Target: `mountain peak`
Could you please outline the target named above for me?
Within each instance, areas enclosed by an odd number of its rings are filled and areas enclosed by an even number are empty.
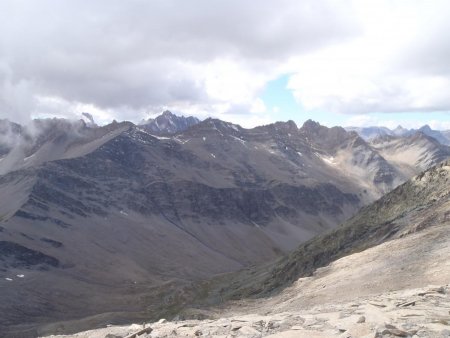
[[[175,116],[171,111],[167,110],[165,110],[160,116],[170,117]]]
[[[151,133],[158,134],[173,134],[178,132],[183,131],[194,125],[199,123],[201,121],[195,117],[191,116],[186,117],[184,116],[178,116],[174,114],[168,110],[165,110],[162,114],[153,119],[148,119],[147,121],[143,121],[140,125],[140,127]]]
[[[303,127],[302,125],[301,129],[307,130],[311,130],[320,129],[318,128],[323,127],[317,122],[310,119],[308,119],[308,120],[304,122]]]
[[[82,121],[84,121],[85,122],[87,126],[92,127],[97,127],[97,124],[96,124],[92,114],[91,114],[87,112],[83,112],[82,115]]]
[[[427,124],[426,124],[420,128],[419,127],[419,131],[432,131],[431,127]]]
[[[283,130],[291,131],[293,132],[298,130],[298,128],[296,124],[293,120],[289,120],[285,122],[275,122],[273,125],[275,128]]]

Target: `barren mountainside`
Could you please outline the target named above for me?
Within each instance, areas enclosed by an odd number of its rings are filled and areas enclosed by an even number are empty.
[[[380,151],[354,133],[339,127],[328,128],[309,120],[299,129],[292,120],[250,129],[215,119],[207,119],[173,135],[156,136],[130,123],[115,123],[100,128],[61,120],[35,121],[40,133],[24,132],[25,137],[0,160],[0,195],[3,202],[0,206],[0,289],[0,306],[5,314],[0,320],[0,327],[32,332],[41,324],[104,314],[103,320],[96,317],[95,323],[155,315],[164,311],[173,311],[167,304],[176,303],[171,291],[216,275],[271,261],[315,236],[333,228],[356,213],[359,208],[371,202],[405,181],[410,172],[384,157]],[[287,280],[298,273],[290,269],[279,272]],[[429,165],[448,155],[443,151],[425,165]],[[262,285],[278,285],[277,278],[265,280]],[[258,284],[252,284],[250,290],[265,290]],[[246,293],[241,287],[232,293]],[[155,300],[167,299],[156,304]]]

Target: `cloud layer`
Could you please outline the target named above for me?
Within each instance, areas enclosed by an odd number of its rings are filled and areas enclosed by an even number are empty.
[[[295,73],[290,80],[289,86],[294,92],[297,99],[308,109],[320,109],[338,113],[359,114],[381,112],[441,111],[450,109],[450,65],[447,61],[450,55],[450,23],[447,18],[450,7],[449,1],[393,1],[381,0],[355,2],[355,11],[363,29],[363,35],[345,43],[320,49],[313,54],[298,57],[291,66]]]
[[[299,103],[307,109],[319,109],[340,113],[362,114],[376,111],[441,110],[450,108],[450,70],[448,64],[450,44],[446,35],[450,28],[445,16],[450,8],[447,1],[370,1],[264,0],[256,2],[195,0],[191,1],[98,0],[89,2],[45,0],[5,0],[0,3],[0,116],[22,121],[34,116],[78,116],[84,111],[90,111],[101,122],[107,122],[114,118],[137,121],[149,114],[158,113],[166,108],[200,116],[213,115],[245,124],[267,122],[273,119],[259,96],[267,82],[287,73],[291,74],[289,85]]]

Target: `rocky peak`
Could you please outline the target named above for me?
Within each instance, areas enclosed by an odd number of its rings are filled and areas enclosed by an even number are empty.
[[[295,122],[291,120],[286,121],[288,122],[277,122],[274,124],[275,128],[279,130],[283,130],[289,132],[298,132],[298,128]]]
[[[394,135],[399,135],[397,136],[406,135],[404,134],[408,133],[408,129],[404,128],[400,125],[399,125],[392,131]]]
[[[438,130],[433,130],[429,125],[425,125],[418,129],[418,131],[423,133],[433,138],[441,144],[446,145],[450,145],[450,139],[443,134],[442,132]]]
[[[350,139],[360,139],[359,142],[364,142],[356,133],[352,132],[347,132],[344,128],[340,127],[334,127],[330,128],[323,126],[316,122],[311,120],[307,120],[300,129],[300,132],[306,140],[315,144],[320,147],[324,148],[324,150],[329,150],[334,149],[342,144],[346,141]]]
[[[310,119],[306,120],[303,125],[300,129],[300,130],[305,131],[309,131],[311,132],[319,130],[324,127],[319,124],[319,123]]]
[[[177,115],[175,115],[171,112],[169,110],[165,110],[164,112],[163,110],[162,116],[167,117],[173,117]]]
[[[173,134],[178,132],[183,131],[199,123],[200,120],[192,116],[184,117],[186,116],[178,116],[167,110],[160,115],[153,119],[148,119],[147,121],[143,121],[140,125],[143,129],[151,133],[160,134]]]
[[[427,124],[425,125],[420,128],[419,127],[419,131],[426,132],[432,131],[431,127]]]
[[[92,128],[93,127],[97,127],[98,125],[96,124],[92,114],[91,114],[87,112],[83,112],[82,115],[82,120],[86,125],[87,126]]]

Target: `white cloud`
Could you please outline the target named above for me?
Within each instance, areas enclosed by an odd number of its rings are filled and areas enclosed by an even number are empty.
[[[441,130],[450,130],[450,121],[446,121],[430,120],[428,123],[428,124],[432,129]]]
[[[450,67],[447,60],[450,55],[450,45],[449,41],[450,24],[445,15],[450,11],[450,3],[446,1],[389,1],[385,0],[369,1],[354,1],[354,7],[364,31],[363,35],[345,43],[323,48],[311,54],[293,57],[290,62],[292,74],[288,86],[293,92],[297,100],[307,109],[312,110],[316,109],[343,114],[364,114],[377,112],[428,111],[446,110],[450,109]],[[424,65],[422,55],[431,61],[428,65]],[[440,57],[433,57],[436,52]],[[432,71],[439,68],[440,72]]]
[[[183,1],[99,0],[89,2],[40,0],[30,2],[23,0],[4,0],[0,4],[0,87],[5,94],[0,99],[0,117],[56,115],[65,116],[78,113],[80,109],[89,108],[105,121],[115,118],[137,120],[163,106],[174,110],[183,107],[191,111],[208,110],[209,114],[225,114],[223,108],[227,106],[230,114],[245,113],[257,116],[263,108],[257,98],[265,83],[280,73],[280,68],[290,56],[305,53],[356,34],[352,12],[330,0],[319,1],[313,0],[298,1],[292,0],[245,2],[233,0],[219,2],[206,0]]]
[[[376,112],[450,110],[450,39],[449,2],[444,0],[425,1],[417,0],[292,0],[245,2],[237,0],[221,1],[200,0],[188,1],[165,0],[147,1],[98,0],[89,2],[41,0],[2,0],[0,4],[0,116],[22,121],[32,116],[54,116],[77,117],[84,110],[91,111],[99,122],[108,122],[115,118],[136,121],[166,109],[199,116],[214,116],[259,124],[276,119],[279,111],[265,107],[259,96],[268,82],[284,74],[291,74],[288,86],[302,106],[309,110],[318,110],[348,114],[365,114]]]

